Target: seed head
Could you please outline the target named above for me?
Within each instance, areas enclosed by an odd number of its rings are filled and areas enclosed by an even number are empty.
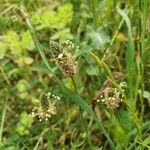
[[[47,111],[49,107],[49,103],[47,94],[43,93],[42,93],[40,97],[40,101],[41,107],[45,113]]]
[[[38,119],[40,122],[44,120],[47,121],[54,115],[56,114],[56,109],[55,102],[56,100],[60,100],[60,97],[58,96],[56,96],[50,93],[46,94],[47,93],[42,93],[40,97],[40,106],[38,107],[34,107],[31,113],[30,112],[30,116],[32,116],[34,118],[38,118]]]
[[[73,55],[78,49],[78,47],[74,47],[76,46],[70,41],[68,40],[60,44],[59,43],[54,41],[50,41],[50,48],[52,49],[53,55],[56,60],[57,64],[62,72],[63,72],[64,75],[68,77],[72,77],[76,72],[76,63]]]
[[[124,94],[120,92],[117,88],[111,87],[106,87],[102,92],[100,96],[100,99],[97,100],[97,102],[101,102],[100,101],[106,104],[108,108],[115,109],[119,107],[121,102],[123,101],[124,95]],[[126,83],[121,83],[120,86],[121,87]],[[125,90],[121,91],[124,92],[124,91]]]
[[[60,54],[62,49],[60,44],[58,42],[50,40],[50,49],[52,50],[53,54],[54,57],[57,58],[59,54]]]

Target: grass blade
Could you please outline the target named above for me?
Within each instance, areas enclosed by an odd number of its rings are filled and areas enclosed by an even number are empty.
[[[131,23],[129,18],[125,12],[126,11],[120,10],[122,9],[117,8],[118,13],[120,14],[125,21],[128,31],[128,41],[126,55],[126,61],[127,75],[128,79],[129,95],[129,100],[131,105],[134,106],[135,106],[134,102],[133,101],[133,97],[134,89],[133,85],[134,83],[135,67],[134,62],[135,52],[134,41],[132,36]]]

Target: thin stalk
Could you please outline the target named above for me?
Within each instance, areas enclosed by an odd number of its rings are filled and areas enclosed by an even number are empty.
[[[140,99],[141,103],[141,125],[143,121],[144,109],[145,109],[144,106],[144,96],[143,98],[144,90],[144,70],[143,57],[143,53],[145,45],[145,35],[146,29],[145,31],[146,27],[146,21],[148,6],[148,0],[144,0],[143,4],[142,6],[142,2],[143,1],[139,0],[139,7],[141,15],[140,18],[139,34],[140,40],[139,46],[140,48],[140,68],[141,84],[140,82],[141,86],[141,95]]]
[[[44,134],[50,129],[47,128],[45,129],[44,129],[40,135],[40,136],[34,148],[32,149],[34,150],[38,150],[38,147],[43,138]]]
[[[2,142],[2,137],[4,124],[6,113],[6,104],[3,111],[3,113],[1,122],[0,133],[0,147],[2,144],[1,145]]]
[[[78,93],[77,86],[76,85],[74,77],[71,77],[72,82],[74,87],[74,89],[76,93],[77,95]]]
[[[0,67],[0,69],[4,78],[6,81],[7,85],[10,85],[10,83],[9,79],[6,74],[3,68],[4,67]]]
[[[1,11],[0,16],[3,16],[4,15],[12,9],[15,8],[17,8],[17,6],[18,5],[14,4],[12,5],[6,9],[2,12]]]
[[[118,28],[115,33],[110,43],[110,46],[112,46],[119,32],[119,31],[121,28],[124,22],[124,19],[122,19],[118,27]]]
[[[41,50],[39,52],[42,58],[42,59],[47,67],[51,73],[53,73],[52,69],[51,69],[47,60],[45,56],[43,51],[42,50],[41,44],[40,44],[34,29],[28,17],[28,15],[25,8],[24,8],[22,5],[20,9],[19,9],[21,12],[26,21],[27,24],[30,30],[30,32],[32,36],[36,46],[37,46],[38,50],[39,49]]]

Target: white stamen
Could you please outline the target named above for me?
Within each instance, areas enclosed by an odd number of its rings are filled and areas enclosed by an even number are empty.
[[[63,53],[61,53],[58,55],[58,59],[61,59],[63,57]]]

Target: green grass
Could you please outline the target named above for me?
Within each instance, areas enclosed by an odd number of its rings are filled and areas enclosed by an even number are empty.
[[[150,149],[149,134],[150,129],[149,112],[150,103],[149,80],[149,46],[150,38],[147,27],[149,13],[150,9],[148,0],[123,1],[113,0],[105,0],[101,1],[97,0],[77,1],[55,1],[51,3],[50,1],[25,1],[3,1],[0,7],[0,98],[0,121],[0,149],[9,150],[32,149],[36,150],[49,149],[70,149],[74,150],[79,149],[109,149],[120,150],[125,149],[129,150],[136,149]],[[79,46],[79,50],[72,54],[75,58],[77,71],[72,77],[68,77],[63,74],[63,69],[58,64],[61,59],[66,53],[58,55],[58,59],[53,56],[54,50],[49,47],[49,40],[54,40],[62,44],[67,40],[72,40],[75,44]],[[40,107],[39,96],[43,93],[50,92],[61,97],[56,103],[56,115],[52,116],[49,120],[40,122],[37,118],[33,118],[29,115],[34,107]],[[106,93],[108,88],[113,88],[119,93],[118,98],[114,93],[115,103],[119,103],[113,110],[111,106],[113,99],[109,100],[113,93],[109,93],[108,98]],[[120,86],[120,82],[127,82],[125,87]],[[49,102],[52,103],[52,98]],[[121,103],[119,99],[122,99]]]

